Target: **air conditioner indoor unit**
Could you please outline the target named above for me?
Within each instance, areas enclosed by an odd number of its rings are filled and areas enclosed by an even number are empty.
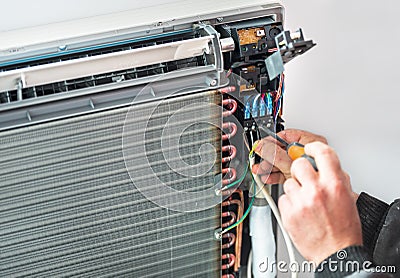
[[[0,277],[243,277],[251,243],[247,215],[255,198],[247,177],[247,151],[244,142],[251,146],[262,135],[257,127],[260,123],[273,130],[282,130],[283,63],[312,46],[303,40],[301,31],[294,35],[283,31],[284,10],[280,2],[274,0],[232,1],[183,1],[165,5],[0,33]]]

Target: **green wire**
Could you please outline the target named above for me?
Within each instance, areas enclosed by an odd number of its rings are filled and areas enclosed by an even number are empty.
[[[248,164],[245,170],[243,175],[240,177],[241,178],[237,180],[232,183],[225,186],[226,190],[227,189],[231,188],[240,183],[245,179],[245,177],[247,174],[249,168],[249,164]]]
[[[254,190],[252,198],[247,209],[241,218],[235,223],[229,226],[219,233],[221,234],[221,235],[232,229],[236,227],[243,222],[250,212],[254,202],[256,193],[256,185],[254,179],[254,178],[251,174],[252,178],[252,185],[254,188]],[[242,182],[247,174],[248,171],[250,167],[250,163],[249,163],[246,168],[245,172],[244,173],[239,180],[237,180],[234,182],[226,186],[225,188],[228,189]],[[254,155],[254,152],[258,144],[259,143],[255,143],[249,153],[249,158]]]
[[[247,217],[250,212],[254,202],[255,198],[256,187],[254,181],[254,179],[252,183],[252,184],[254,188],[254,193],[248,207],[246,211],[240,219],[235,223],[231,225],[224,229],[221,233],[221,235],[232,229],[236,227],[243,222],[246,217]]]

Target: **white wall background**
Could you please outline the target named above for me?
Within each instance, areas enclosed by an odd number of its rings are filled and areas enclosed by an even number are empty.
[[[285,116],[288,127],[301,128],[325,135],[338,152],[344,168],[350,173],[355,191],[366,191],[389,202],[400,195],[400,183],[397,179],[397,174],[400,170],[400,147],[398,143],[400,135],[400,77],[398,66],[400,59],[399,15],[400,5],[396,0],[373,1],[369,0],[310,0],[306,1],[294,0],[283,0],[286,7],[286,27],[293,30],[302,26],[306,37],[312,38],[319,44],[316,48],[287,65]],[[109,13],[175,1],[171,0],[142,1],[122,0],[105,1],[91,0],[84,1],[78,0],[40,0],[8,1],[6,5],[2,4],[2,17],[0,17],[0,31]]]
[[[287,66],[286,106],[285,111],[287,126],[306,129],[325,135],[338,152],[343,166],[351,175],[353,187],[357,191],[366,191],[389,202],[400,195],[400,183],[397,177],[400,167],[399,159],[400,147],[398,143],[400,135],[400,77],[398,68],[400,57],[398,31],[400,27],[399,15],[400,5],[398,1],[392,0],[376,1],[354,0],[350,1],[340,0],[321,0],[293,1],[285,0],[287,27],[294,29],[300,26],[308,37],[312,38],[318,43],[317,47]]]

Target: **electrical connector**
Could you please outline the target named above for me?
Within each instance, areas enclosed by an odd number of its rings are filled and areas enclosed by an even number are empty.
[[[264,117],[266,115],[267,107],[267,106],[264,99],[261,99],[260,102],[259,111],[259,115],[260,117]]]
[[[267,107],[268,115],[271,115],[273,112],[273,105],[272,98],[270,94],[267,94]]]
[[[244,119],[247,120],[251,118],[251,109],[250,104],[251,103],[247,102],[244,109]]]
[[[258,107],[257,103],[253,103],[253,106],[251,111],[252,111],[251,113],[253,118],[259,117],[258,116]]]

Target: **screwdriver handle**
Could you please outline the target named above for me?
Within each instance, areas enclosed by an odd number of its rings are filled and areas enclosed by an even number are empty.
[[[289,156],[292,160],[295,160],[301,157],[305,158],[310,162],[314,169],[314,170],[318,172],[318,169],[316,165],[315,160],[314,158],[306,154],[305,155],[304,145],[301,144],[297,142],[292,142],[294,143],[290,143],[287,147],[287,152]]]

